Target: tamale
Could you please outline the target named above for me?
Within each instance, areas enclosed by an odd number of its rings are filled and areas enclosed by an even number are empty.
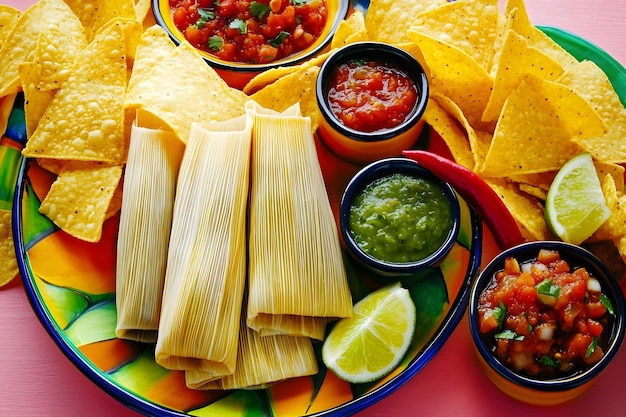
[[[311,119],[301,115],[297,104],[279,114],[249,101],[246,108],[253,117],[249,230],[249,297],[247,313],[247,325],[264,335],[279,334],[306,336],[322,340],[328,320],[352,316],[352,302],[342,257],[336,222],[330,205],[311,130]]]
[[[206,390],[213,389],[227,390],[236,389],[260,389],[285,379],[315,374],[319,371],[311,339],[307,337],[280,335],[262,336],[257,332],[249,328],[246,323],[245,311],[241,316],[240,325],[240,333],[235,373],[213,381],[211,375],[201,371],[185,371],[186,384],[189,388]]]
[[[117,320],[116,335],[121,338],[150,343],[156,342],[159,323],[163,286],[166,268],[166,262],[178,172],[184,149],[184,145],[170,132],[133,125],[131,131],[130,142],[126,167],[117,244],[116,289]]]
[[[216,378],[233,373],[235,368],[241,310],[246,274],[246,213],[248,193],[251,134],[251,118],[245,115],[239,118],[204,126],[193,124],[179,174],[163,295],[161,319],[155,353],[156,362],[167,369],[200,370]]]

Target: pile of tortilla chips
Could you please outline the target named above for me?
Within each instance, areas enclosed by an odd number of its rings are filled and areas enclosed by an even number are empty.
[[[615,255],[620,263],[619,276],[623,276],[626,257],[626,198],[624,194],[624,164],[626,160],[626,111],[608,78],[594,62],[577,60],[531,23],[522,0],[508,0],[504,10],[499,9],[497,0],[372,0],[365,16],[357,11],[340,25],[333,47],[360,40],[372,40],[396,44],[412,53],[427,69],[431,88],[430,101],[424,117],[433,130],[444,140],[456,162],[477,172],[502,198],[528,240],[556,239],[545,222],[543,203],[553,178],[566,161],[583,152],[591,152],[612,216],[584,245],[600,248],[595,253]],[[243,90],[259,95],[279,94],[271,85],[282,82],[307,88],[305,73],[321,63],[325,57],[319,57],[297,68],[269,71],[253,79]],[[604,256],[606,262],[615,262],[610,256]]]
[[[23,12],[4,6],[0,6],[0,97],[14,98],[16,93],[23,92],[28,141],[22,153],[57,176],[41,204],[40,210],[65,232],[86,242],[97,242],[101,239],[103,223],[119,210],[130,127],[136,120],[137,109],[143,109],[142,123],[174,131],[182,141],[194,120],[226,119],[242,113],[245,93],[230,88],[187,43],[177,48],[162,29],[154,24],[149,0],[41,0]],[[2,265],[9,265],[0,272],[0,285],[7,283],[17,274],[9,213],[0,213],[0,242]]]

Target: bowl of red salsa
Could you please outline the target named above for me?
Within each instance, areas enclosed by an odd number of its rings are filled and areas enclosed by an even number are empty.
[[[321,67],[316,86],[317,101],[322,114],[318,131],[321,138],[332,151],[340,157],[352,162],[366,164],[382,158],[398,156],[402,150],[410,148],[418,138],[424,123],[422,117],[427,104],[429,92],[427,75],[419,61],[407,51],[392,45],[376,42],[360,42],[345,46],[335,51]]]
[[[557,241],[536,241],[522,244],[505,251],[491,261],[478,277],[471,290],[469,309],[469,326],[479,360],[488,377],[505,393],[520,401],[537,405],[552,405],[573,399],[588,389],[594,378],[606,368],[619,350],[624,338],[624,298],[618,283],[603,263],[591,253],[581,247]]]
[[[232,87],[241,88],[256,74],[274,67],[298,64],[326,50],[338,25],[348,12],[348,0],[153,0],[153,9],[156,21],[165,29],[176,43],[187,41],[196,48],[205,59]]]

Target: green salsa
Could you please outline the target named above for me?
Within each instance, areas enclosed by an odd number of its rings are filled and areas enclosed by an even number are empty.
[[[449,200],[440,187],[432,181],[403,174],[393,174],[378,179],[367,185],[362,192],[357,195],[352,204],[349,216],[349,224],[352,235],[360,248],[372,257],[386,262],[399,263],[414,262],[429,256],[442,246],[453,226],[452,208]]]

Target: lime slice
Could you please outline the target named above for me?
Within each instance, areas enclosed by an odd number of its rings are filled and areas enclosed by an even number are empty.
[[[394,369],[406,353],[415,330],[416,312],[415,306],[408,291],[396,283],[384,287],[368,295],[354,306],[353,316],[339,321],[331,331],[323,345],[322,356],[324,363],[339,377],[351,383],[364,383],[383,377]]]
[[[571,159],[560,169],[550,186],[545,204],[545,215],[547,223],[553,232],[564,241],[575,244],[580,244],[593,234],[610,216],[610,211],[608,207],[590,154],[583,153]]]

